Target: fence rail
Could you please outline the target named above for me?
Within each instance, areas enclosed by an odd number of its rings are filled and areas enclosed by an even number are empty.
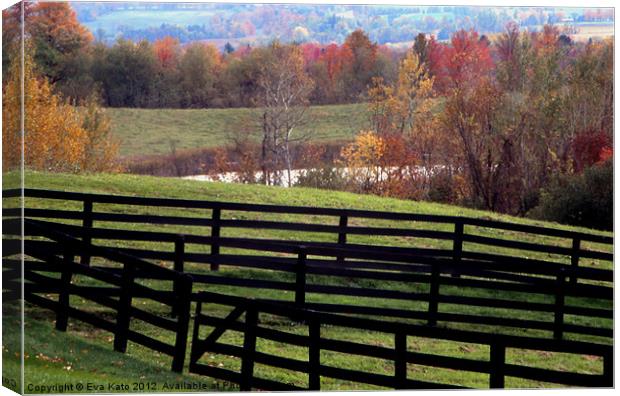
[[[330,312],[387,316],[423,320],[432,325],[442,323],[465,323],[542,330],[558,338],[571,333],[613,338],[613,328],[586,324],[567,323],[565,319],[569,315],[573,317],[613,319],[613,310],[609,307],[584,307],[565,302],[567,297],[593,298],[603,302],[613,300],[613,286],[569,282],[569,278],[612,282],[613,271],[558,264],[538,265],[533,264],[471,260],[463,257],[457,265],[460,277],[451,277],[457,268],[451,258],[387,251],[376,252],[374,247],[346,247],[319,245],[301,246],[288,243],[240,238],[218,238],[219,247],[234,247],[240,249],[256,249],[264,252],[287,253],[296,256],[287,258],[249,255],[220,255],[215,261],[212,254],[186,253],[186,244],[199,242],[208,245],[213,243],[212,237],[151,232],[90,228],[36,221],[83,239],[143,240],[169,242],[174,248],[173,252],[164,253],[135,249],[116,249],[121,252],[144,258],[171,261],[178,272],[188,272],[185,267],[188,262],[238,266],[246,268],[265,269],[291,274],[294,278],[288,281],[239,277],[223,273],[210,274],[191,272],[194,284],[229,286],[232,294],[234,288],[251,288],[256,292],[262,290],[291,291],[298,306],[306,306]],[[306,295],[321,296],[352,296],[404,302],[419,302],[427,305],[416,309],[380,308],[368,303],[364,306],[323,302],[307,302]],[[397,290],[386,287],[371,288],[352,285],[323,285],[320,279],[361,279],[387,282],[408,287]],[[494,308],[495,312],[477,315],[441,310],[446,306]],[[513,292],[512,298],[462,295],[464,290]],[[500,316],[504,310],[521,311],[529,314],[533,312],[545,315],[545,319],[515,319],[512,314]],[[140,272],[144,278],[158,279],[159,275],[153,272]],[[40,250],[45,242],[33,242]],[[54,249],[53,243],[48,243],[46,250]]]
[[[128,340],[172,357],[172,371],[181,372],[184,364],[188,334],[192,284],[191,276],[155,265],[116,250],[92,245],[34,221],[24,220],[24,231],[27,236],[44,237],[58,248],[42,250],[40,242],[28,239],[24,240],[24,255],[41,261],[24,260],[25,299],[29,302],[53,310],[56,314],[56,330],[66,331],[69,318],[74,318],[94,326],[114,333],[114,350],[121,352],[126,352]],[[170,345],[130,329],[130,323],[134,318],[175,334],[175,345]],[[107,320],[92,313],[70,305],[70,298],[73,294],[114,311],[117,321]],[[134,298],[144,298],[170,307],[176,311],[176,319],[165,318],[137,307],[132,303]],[[101,257],[112,263],[120,265],[114,273],[106,268],[89,267],[75,261],[75,256],[85,253],[92,257]],[[157,290],[137,282],[145,273],[154,274],[158,279],[167,280],[174,284],[173,291]],[[106,286],[81,286],[71,282],[78,276],[87,284],[90,279]],[[22,265],[19,260],[4,260],[3,267]],[[48,294],[58,294],[57,300],[49,299]]]
[[[190,361],[190,372],[207,375],[239,384],[242,392],[254,389],[271,390],[320,390],[321,377],[326,377],[398,389],[446,389],[459,387],[452,384],[425,382],[407,378],[407,364],[420,364],[433,367],[489,374],[489,388],[504,388],[506,376],[575,386],[598,387],[611,387],[613,382],[613,346],[561,340],[546,341],[538,338],[499,335],[479,332],[432,328],[387,321],[356,318],[298,308],[290,304],[267,302],[206,292],[198,294]],[[599,374],[574,373],[540,368],[535,368],[506,362],[506,348],[512,348],[599,356],[603,358],[603,372]],[[435,355],[408,351],[407,346],[408,335],[428,339],[473,343],[488,346],[490,351],[489,359],[485,361]],[[320,362],[321,350],[392,361],[395,375],[391,376],[329,366]],[[321,335],[321,327],[325,325],[390,334],[394,340],[394,348],[369,345],[351,341],[330,339]],[[257,363],[308,375],[307,388],[258,377],[254,374],[254,366]],[[308,348],[307,360],[285,358],[259,351],[256,346],[258,339],[271,340],[282,344]],[[299,322],[308,327],[308,336],[273,329],[259,323],[260,314],[274,315]],[[199,361],[206,352],[229,355],[242,359],[240,372],[210,366]],[[228,305],[233,309],[225,319],[207,314],[203,308],[205,304]],[[243,346],[234,346],[217,341],[227,331],[243,332]],[[213,329],[204,339],[200,338],[201,325]],[[239,322],[242,315],[245,319]]]
[[[292,389],[288,385],[248,376],[254,362],[299,368],[309,375],[309,388],[316,390],[322,376],[356,381],[358,372],[319,365],[317,355],[322,348],[348,345],[320,338],[320,326],[327,324],[379,331],[386,326],[393,326],[395,348],[388,353],[357,344],[356,348],[394,360],[395,377],[366,373],[370,384],[395,388],[428,388],[448,386],[406,379],[406,363],[429,361],[452,369],[471,368],[490,375],[490,387],[502,387],[504,375],[531,379],[554,378],[567,385],[608,386],[611,360],[606,343],[613,339],[613,271],[585,264],[584,260],[612,261],[612,237],[471,218],[353,210],[262,205],[105,195],[24,189],[26,198],[82,202],[82,211],[25,207],[25,252],[31,259],[25,261],[26,300],[56,311],[58,328],[64,330],[69,316],[115,333],[115,350],[124,351],[129,340],[173,356],[173,369],[181,372],[186,349],[190,300],[199,305],[194,329],[195,347],[208,345],[212,351],[245,358],[240,374],[197,364],[200,350],[192,351],[191,369],[240,384],[243,389],[257,388],[277,390]],[[504,362],[506,345],[519,340],[502,333],[504,329],[524,329],[532,337],[519,347],[585,354],[587,345],[604,357],[605,373],[599,376],[575,375],[516,366]],[[491,353],[489,363],[464,362],[406,351],[407,330],[428,338],[444,332],[438,325],[452,327],[463,324],[489,326],[489,331],[472,336],[469,342],[490,345]],[[303,315],[302,321],[310,326],[308,362],[302,363],[251,353],[258,337],[274,332],[251,323],[261,312],[287,317]],[[208,323],[219,328],[213,334],[221,334],[231,326],[240,331],[247,331],[235,320],[249,313],[251,331],[244,346],[227,346],[196,339],[197,328]],[[287,230],[290,236],[305,236],[295,232],[333,234],[333,241],[228,237],[230,229]],[[354,244],[354,235],[377,235],[389,238],[403,237],[412,242],[429,239],[449,242],[451,248]],[[176,334],[175,345],[169,345],[129,329],[130,320],[135,318]],[[116,323],[69,305],[69,295],[77,295],[116,311]],[[308,215],[314,223],[242,218],[231,212]],[[126,214],[128,207],[161,211],[161,207],[211,210],[201,215]],[[232,306],[231,320],[225,321],[203,314],[201,306],[208,302]],[[146,298],[169,307],[171,315],[156,315],[131,305],[134,298]],[[3,208],[4,226],[18,236],[20,210]],[[5,284],[13,287],[20,274],[16,259],[3,259],[4,274],[11,275]],[[156,290],[135,281],[139,279],[170,281],[169,291]],[[71,283],[75,274],[105,283],[105,287],[82,286]],[[184,232],[147,229],[140,225],[187,226]],[[418,223],[440,223],[454,231],[419,229]],[[474,249],[473,245],[509,249],[511,253],[491,253]],[[20,250],[19,243],[5,239],[6,252],[13,254]],[[603,343],[569,341],[577,335],[593,337]],[[547,243],[527,241],[531,234],[552,237]],[[241,287],[255,296],[254,300],[235,298]],[[384,220],[383,225],[361,226],[359,219]],[[238,271],[230,271],[237,268],[256,270],[251,278]],[[356,297],[349,302],[334,302],[334,296]],[[7,190],[4,197],[19,196],[19,190]],[[57,302],[41,295],[45,293],[58,294]],[[100,265],[100,258],[117,265]],[[167,269],[150,261],[167,262]],[[296,337],[277,333],[287,341]],[[208,233],[193,227],[210,227]],[[200,292],[206,287],[219,293]],[[565,257],[558,261],[548,257]]]

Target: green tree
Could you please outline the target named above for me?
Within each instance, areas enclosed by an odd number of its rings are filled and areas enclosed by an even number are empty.
[[[186,49],[180,60],[179,69],[181,77],[181,82],[182,102],[185,107],[210,107],[217,95],[215,86],[220,74],[221,64],[221,56],[218,51],[214,46],[201,43],[192,43]]]
[[[93,78],[102,85],[104,101],[109,107],[150,107],[153,101],[152,95],[157,73],[157,60],[151,45],[146,40],[136,43],[126,40],[120,39],[109,49],[102,44],[97,44],[94,50]]]

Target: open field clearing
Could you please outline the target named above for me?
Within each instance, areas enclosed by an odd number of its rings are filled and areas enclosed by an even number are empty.
[[[113,134],[121,139],[120,156],[171,154],[171,141],[175,144],[177,150],[222,146],[231,142],[229,137],[240,131],[252,131],[257,140],[260,133],[260,110],[247,108],[225,109],[146,109],[108,108],[107,112],[111,118]],[[307,123],[294,132],[293,138],[308,136],[310,140],[317,141],[350,139],[368,124],[367,108],[365,104],[317,106],[310,107],[307,114]]]

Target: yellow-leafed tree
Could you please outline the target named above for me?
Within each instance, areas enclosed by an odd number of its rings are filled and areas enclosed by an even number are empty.
[[[24,154],[24,162],[27,169],[58,172],[71,172],[115,170],[114,160],[118,147],[110,138],[109,125],[102,118],[101,109],[96,109],[92,104],[81,111],[63,102],[59,96],[53,93],[51,85],[47,80],[36,73],[31,55],[28,50],[24,60]],[[17,60],[11,65],[8,78],[3,88],[2,130],[3,136],[3,172],[18,168],[20,164],[22,143],[21,136],[21,91],[20,64]]]

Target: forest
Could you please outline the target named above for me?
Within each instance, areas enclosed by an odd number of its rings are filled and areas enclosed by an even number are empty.
[[[122,170],[122,165],[114,161],[120,141],[110,134],[105,107],[172,108],[211,108],[254,107],[260,109],[261,134],[254,141],[242,130],[231,132],[231,139],[213,153],[210,173],[236,172],[240,181],[292,185],[291,171],[304,163],[306,171],[296,184],[418,200],[437,201],[600,228],[612,228],[613,165],[613,38],[580,42],[571,39],[571,32],[549,23],[538,29],[524,29],[509,21],[500,34],[486,35],[471,29],[457,30],[446,41],[422,32],[410,37],[412,45],[402,50],[376,43],[362,28],[351,31],[342,43],[274,42],[259,46],[227,44],[223,51],[212,44],[199,41],[185,43],[168,35],[151,41],[120,39],[110,45],[98,40],[80,23],[69,3],[26,3],[26,71],[28,86],[26,131],[27,166],[37,169],[70,172]],[[306,111],[312,105],[362,103],[369,123],[353,140],[338,144],[333,155],[325,155],[326,147],[296,133],[300,125],[313,124]],[[14,151],[19,138],[9,133],[16,119],[19,92],[19,9],[3,10],[3,169],[14,167],[19,160]]]

